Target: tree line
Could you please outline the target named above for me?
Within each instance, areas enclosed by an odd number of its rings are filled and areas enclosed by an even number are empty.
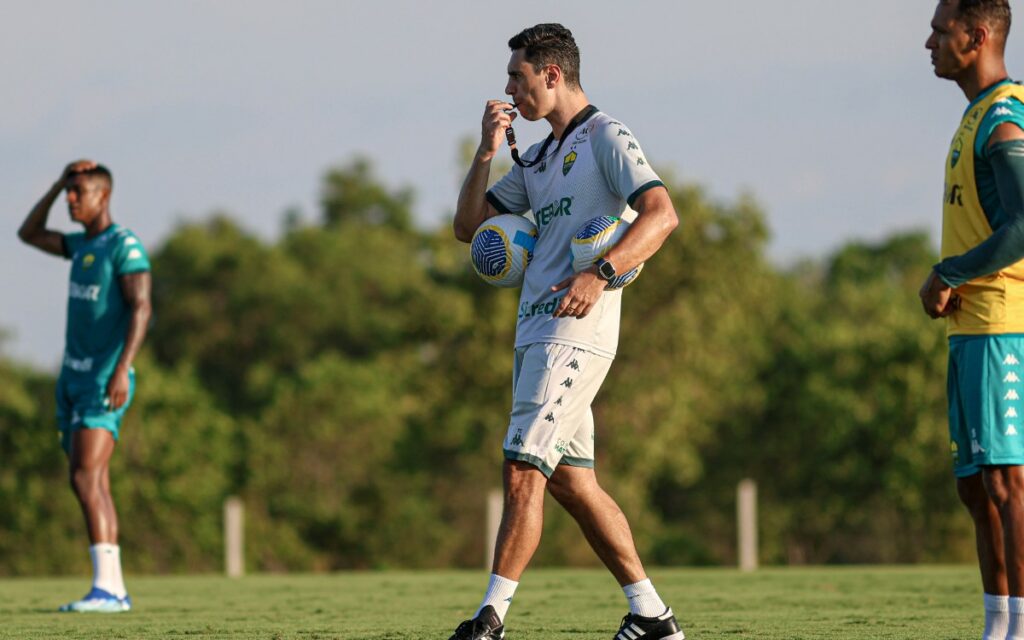
[[[487,286],[472,272],[466,246],[455,241],[447,224],[426,230],[413,224],[414,193],[380,182],[369,161],[360,159],[325,173],[317,219],[289,216],[277,241],[260,240],[224,213],[178,227],[153,253],[155,321],[137,367],[139,388],[111,468],[125,558],[133,572],[216,571],[222,566],[221,504],[232,494],[246,502],[246,561],[252,570],[333,570],[353,568],[478,567],[484,556],[485,491],[500,486],[501,444],[508,418],[517,292]],[[735,563],[735,485],[748,476],[760,484],[761,561],[774,563],[922,562],[971,559],[970,524],[955,498],[945,423],[945,331],[921,312],[915,291],[936,257],[926,232],[899,233],[877,243],[853,242],[822,258],[782,268],[768,260],[766,216],[751,196],[719,202],[698,186],[666,180],[683,224],[624,295],[620,352],[595,405],[598,474],[631,518],[642,556],[657,564],[715,565]],[[65,461],[56,441],[52,376],[5,359],[0,364],[0,575],[87,571],[81,517],[67,484]],[[591,565],[597,562],[569,517],[552,507],[537,561],[554,565]]]

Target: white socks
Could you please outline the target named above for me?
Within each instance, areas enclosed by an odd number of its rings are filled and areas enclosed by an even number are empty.
[[[1009,619],[1008,630],[1005,636],[1006,640],[1024,640],[1024,597],[1015,597],[1011,596],[1007,598],[1008,600],[1008,615]],[[986,593],[986,605],[988,602],[988,596]],[[986,613],[986,620],[988,617],[988,613]],[[993,636],[994,639],[1000,636]],[[986,623],[986,631],[988,626]]]
[[[488,605],[493,606],[499,618],[503,621],[508,610],[517,587],[519,583],[502,577],[496,574],[491,574],[487,591],[479,608],[473,616],[473,619],[477,617],[482,609]]]
[[[1001,595],[992,595],[985,592],[984,596],[985,624],[982,640],[1005,640],[1009,623],[1009,596]]]
[[[121,567],[119,546],[106,543],[100,543],[89,547],[94,572],[93,586],[111,593],[120,598],[125,597],[126,593]]]
[[[631,613],[645,617],[656,617],[665,613],[667,607],[658,595],[650,580],[649,579],[622,587],[628,602]]]

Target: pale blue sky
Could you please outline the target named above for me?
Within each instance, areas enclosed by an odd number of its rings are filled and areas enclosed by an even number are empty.
[[[766,208],[773,235],[771,254],[780,261],[823,254],[850,238],[877,239],[899,229],[926,228],[938,233],[945,149],[966,102],[955,85],[934,78],[924,46],[935,1],[719,0],[715,2],[424,2],[108,1],[100,3],[46,0],[6,5],[0,29],[0,86],[4,87],[0,111],[0,291],[0,326],[14,335],[2,348],[7,355],[55,371],[62,351],[67,264],[21,245],[14,234],[24,216],[69,160],[92,156],[115,172],[114,218],[136,230],[150,249],[158,247],[177,223],[223,209],[266,238],[276,236],[283,210],[294,205],[314,216],[320,177],[328,167],[365,153],[388,184],[416,189],[418,220],[432,226],[450,214],[460,181],[456,145],[462,137],[477,134],[484,101],[502,94],[509,36],[536,22],[559,21],[573,29],[582,52],[582,84],[594,104],[630,125],[655,167],[701,184],[715,197],[730,199],[747,190]],[[546,134],[540,125],[516,126],[522,144]],[[1008,61],[1021,60],[1024,35],[1012,35]],[[54,226],[71,230],[62,201],[54,209]]]

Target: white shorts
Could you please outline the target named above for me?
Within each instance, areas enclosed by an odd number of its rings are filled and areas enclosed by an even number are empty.
[[[509,426],[503,448],[506,459],[526,462],[535,466],[549,478],[558,464],[592,468],[594,464],[594,423],[591,405],[609,370],[613,360],[571,346],[548,343],[537,343],[515,349],[513,377],[513,404]]]

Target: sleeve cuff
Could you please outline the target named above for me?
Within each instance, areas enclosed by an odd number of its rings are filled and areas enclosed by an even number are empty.
[[[508,214],[512,213],[497,197],[492,191],[488,191],[485,196],[488,203],[492,205],[497,212],[504,214]]]
[[[627,199],[627,204],[632,207],[637,198],[644,193],[649,190],[656,187],[664,187],[663,181],[658,180],[653,180],[646,183],[634,191]]]
[[[945,273],[943,269],[943,263],[939,263],[933,266],[933,269],[936,274],[943,283],[952,288],[956,288],[966,281],[957,279]]]

